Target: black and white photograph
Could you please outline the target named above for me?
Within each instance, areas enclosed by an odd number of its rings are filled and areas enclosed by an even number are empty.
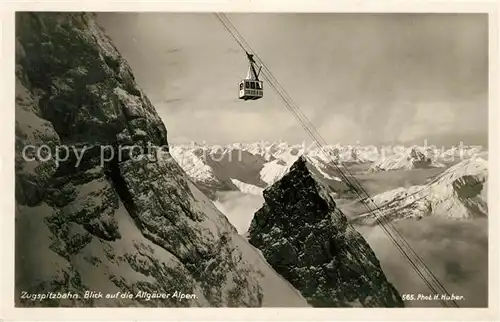
[[[490,137],[489,13],[417,12],[247,12],[19,11],[15,15],[15,153],[12,194],[15,199],[13,300],[16,308],[329,308],[489,308],[489,266],[489,147],[497,141]]]

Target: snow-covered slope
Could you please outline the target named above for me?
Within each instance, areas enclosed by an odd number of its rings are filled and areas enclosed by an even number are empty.
[[[166,128],[149,100],[135,82],[131,69],[89,13],[19,13],[16,17],[16,176],[16,224],[15,229],[16,243],[15,282],[17,306],[140,306],[153,307],[186,306],[250,307],[267,306],[308,306],[306,300],[286,281],[272,269],[259,252],[243,238],[216,207],[191,181],[185,172],[170,156]],[[23,149],[28,145],[70,148],[70,156],[59,163],[48,161],[33,161],[23,157]],[[190,174],[209,181],[214,179],[211,172],[192,156],[184,165],[192,166]],[[71,293],[70,297],[40,300],[22,299],[22,290],[30,294]],[[114,298],[84,298],[85,291],[122,295]],[[182,300],[175,292],[190,296]],[[122,147],[142,148],[142,152]],[[103,158],[100,151],[107,151]]]
[[[269,186],[278,180],[288,172],[290,168],[293,163],[288,163],[285,161],[280,159],[276,159],[272,161],[265,164],[260,172],[260,175],[263,181],[265,181]]]
[[[280,159],[276,159],[270,162],[266,163],[260,173],[262,179],[269,185],[271,185],[275,182],[282,178],[290,169],[294,162],[296,162],[300,155],[295,156],[297,157],[292,158],[290,157],[286,159],[287,161]],[[332,165],[316,158],[308,156],[303,156],[307,159],[311,166],[314,166],[321,176],[329,180],[335,181],[341,184],[342,180],[339,176],[342,175]]]
[[[483,217],[488,215],[487,198],[488,164],[488,153],[484,152],[463,161],[449,168],[424,185],[395,189],[375,196],[371,199],[380,207],[380,211],[375,214],[365,214],[358,217],[355,222],[367,224],[374,224],[377,218],[385,220],[394,220],[408,218],[419,218],[430,215],[439,216],[456,219],[465,219],[477,217]],[[369,202],[372,208],[374,203]]]
[[[170,150],[171,155],[190,177],[196,181],[199,182],[213,183],[218,181],[214,172],[204,161],[196,152],[202,149],[197,150],[183,146],[173,146]]]
[[[244,193],[247,193],[255,195],[261,195],[264,189],[253,185],[242,182],[236,179],[231,179],[233,183],[237,186],[240,191]]]
[[[221,169],[221,165],[217,163],[213,164],[209,164],[208,161],[210,158],[210,152],[204,147],[199,146],[193,147],[189,146],[175,146],[170,149],[171,155],[184,170],[197,186],[201,190],[210,198],[214,200],[216,191],[233,191],[238,190],[238,187],[234,184],[229,176]]]

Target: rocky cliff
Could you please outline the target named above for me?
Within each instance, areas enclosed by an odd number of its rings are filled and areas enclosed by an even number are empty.
[[[255,215],[249,230],[249,242],[261,250],[263,255],[274,269],[298,289],[311,305],[318,307],[348,307],[353,306],[376,307],[400,307],[404,306],[401,298],[396,289],[387,280],[374,253],[361,235],[348,223],[347,219],[337,207],[332,197],[333,193],[332,189],[322,181],[322,177],[312,165],[308,164],[305,157],[300,157],[283,178],[264,191],[265,204]]]
[[[294,288],[274,271],[254,248],[243,239],[208,199],[190,181],[168,152],[167,131],[151,103],[135,82],[131,69],[96,23],[92,15],[79,13],[19,13],[16,18],[16,232],[16,305],[23,306],[308,306],[307,302]],[[92,291],[105,296],[85,297],[85,293]],[[46,294],[46,298],[33,298],[34,294]]]

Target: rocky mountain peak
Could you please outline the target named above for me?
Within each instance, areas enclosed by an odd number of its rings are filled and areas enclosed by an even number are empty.
[[[344,214],[336,207],[328,187],[320,181],[305,157],[300,156],[285,176],[264,191],[265,204],[257,211],[249,229],[249,242],[260,250],[274,269],[298,289],[311,305],[321,307],[367,306],[396,307],[404,305],[396,289],[387,280],[374,253],[364,239],[348,222]]]

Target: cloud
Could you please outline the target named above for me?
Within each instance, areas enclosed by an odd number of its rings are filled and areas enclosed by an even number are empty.
[[[465,300],[456,302],[461,307],[486,307],[488,303],[488,228],[486,219],[478,219],[470,221],[458,221],[430,217],[420,220],[406,220],[395,223],[396,227],[419,256],[445,287],[450,294],[465,296]],[[407,261],[398,251],[380,227],[357,226],[357,230],[361,232],[376,254],[389,281],[393,283],[401,294],[429,294],[430,290],[416,274]],[[413,306],[439,306],[439,303],[426,301],[415,301],[407,304]]]
[[[238,141],[249,141],[274,140],[280,134],[285,135],[290,128],[296,126],[297,122],[286,111],[276,111],[270,112],[259,109],[249,107],[243,103],[241,107],[235,108],[228,108],[212,111],[202,109],[198,110],[186,104],[179,105],[174,107],[161,104],[156,106],[157,110],[170,133],[183,133],[183,136],[191,138],[197,141],[203,141],[214,144]],[[298,129],[295,137],[302,138],[307,136],[302,129]]]
[[[423,136],[427,133],[435,133],[433,134],[447,133],[454,130],[455,113],[458,108],[452,107],[450,103],[444,102],[433,102],[429,103],[420,103],[414,105],[414,114],[407,117],[403,117],[398,121],[407,125],[401,129],[398,139],[403,142],[415,139]]]
[[[237,229],[238,233],[242,234],[246,233],[249,228],[255,212],[262,207],[264,200],[262,196],[247,194],[240,192],[218,192],[217,195],[218,200],[214,203],[219,210],[225,215],[233,226]]]

